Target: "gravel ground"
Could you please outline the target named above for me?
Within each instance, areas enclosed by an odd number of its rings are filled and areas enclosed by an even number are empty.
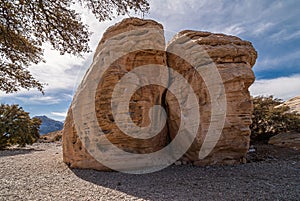
[[[251,161],[260,161],[234,166],[196,167],[186,165],[176,166],[172,166],[159,172],[142,175],[131,175],[115,172],[99,172],[91,170],[70,170],[62,161],[62,149],[59,143],[43,143],[30,146],[25,149],[17,149],[0,151],[0,200],[105,200],[300,200],[300,156],[299,151],[285,151],[288,149],[277,149],[274,151],[266,151],[266,146],[261,149],[264,153],[272,154],[268,156],[256,154],[251,156]],[[279,157],[272,155],[280,152]]]

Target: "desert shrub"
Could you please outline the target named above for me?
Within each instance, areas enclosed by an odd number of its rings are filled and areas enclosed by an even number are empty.
[[[57,135],[54,137],[54,141],[60,141],[62,137],[61,135]]]
[[[252,123],[250,127],[252,132],[251,137],[252,143],[260,141],[265,142],[271,137],[277,134],[284,132],[291,132],[293,131],[300,132],[300,115],[294,112],[289,112],[290,107],[283,105],[283,101],[272,96],[266,97],[259,96],[253,98],[253,102],[254,110],[253,114]]]
[[[40,119],[34,118],[30,119],[29,113],[24,111],[23,108],[17,105],[13,105],[1,104],[0,107],[0,149],[3,149],[9,146],[17,144],[20,146],[24,146],[27,144],[31,144],[35,142],[39,139],[39,127],[41,123]]]

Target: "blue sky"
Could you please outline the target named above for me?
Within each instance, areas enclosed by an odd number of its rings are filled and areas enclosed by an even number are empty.
[[[296,0],[284,0],[280,1],[264,0],[253,0],[249,1],[245,0],[217,0],[213,1],[209,0],[150,0],[150,13],[144,17],[156,20],[164,25],[166,38],[168,40],[179,31],[187,29],[215,32],[235,35],[245,40],[250,40],[258,52],[258,59],[253,69],[257,79],[250,89],[251,95],[273,95],[278,98],[286,100],[295,96],[300,95],[300,22],[299,18],[300,8],[300,1]],[[67,110],[71,102],[75,90],[87,68],[90,66],[93,53],[85,55],[83,59],[68,55],[61,56],[58,52],[52,50],[48,44],[45,44],[45,58],[47,62],[32,66],[30,70],[37,79],[44,83],[49,83],[46,87],[44,96],[35,90],[26,91],[25,90],[15,94],[8,94],[0,93],[0,103],[16,103],[21,106],[33,116],[38,115],[46,115],[52,118],[63,121]],[[119,17],[111,21],[99,23],[87,9],[75,8],[81,12],[82,20],[88,24],[93,34],[91,37],[90,46],[94,51],[103,33],[109,26],[111,26],[125,17]],[[133,14],[131,16],[142,17]]]

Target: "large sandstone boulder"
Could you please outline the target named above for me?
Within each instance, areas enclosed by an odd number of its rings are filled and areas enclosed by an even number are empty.
[[[109,28],[104,34],[97,48],[93,62],[79,88],[70,108],[64,125],[63,144],[63,156],[65,162],[74,168],[91,168],[101,170],[106,170],[110,169],[98,162],[92,152],[98,150],[91,150],[92,145],[88,148],[89,140],[85,141],[85,133],[77,133],[83,129],[75,126],[77,123],[87,127],[87,132],[91,135],[95,135],[91,127],[93,127],[93,114],[89,114],[89,109],[94,107],[97,123],[105,134],[101,136],[94,136],[97,142],[96,146],[102,150],[111,149],[110,143],[127,152],[132,153],[149,153],[157,151],[165,146],[168,138],[167,133],[167,126],[164,122],[162,130],[157,133],[154,137],[147,139],[138,139],[125,134],[116,123],[116,117],[129,113],[123,110],[124,104],[128,104],[127,89],[145,85],[137,90],[130,98],[129,105],[129,112],[133,122],[137,125],[145,127],[149,125],[150,119],[148,115],[150,108],[155,105],[162,105],[163,98],[162,98],[165,88],[154,85],[150,85],[150,77],[132,73],[132,79],[125,80],[124,84],[120,89],[121,91],[118,96],[114,98],[115,105],[112,104],[112,98],[114,89],[122,77],[137,67],[149,64],[154,64],[166,66],[165,39],[162,25],[152,20],[143,20],[135,18],[122,20],[123,21]],[[167,86],[168,79],[159,69],[155,72],[147,72],[147,68],[145,74],[152,74],[152,78],[163,81]],[[115,160],[114,155],[121,153],[115,152],[110,155],[111,159],[116,161],[112,166],[122,164],[123,160]],[[158,125],[162,123],[161,114],[157,113],[153,123]],[[116,114],[112,114],[112,107],[115,107]],[[120,122],[126,127],[129,122]],[[96,81],[97,87],[93,86]],[[132,161],[133,167],[136,162]],[[78,118],[76,123],[74,117]],[[117,157],[122,159],[122,155]],[[77,114],[74,113],[76,109]]]
[[[192,106],[190,110],[198,109],[200,114],[200,123],[196,138],[190,148],[183,157],[182,160],[192,162],[197,165],[218,164],[231,164],[241,162],[246,154],[249,147],[250,137],[250,132],[249,125],[251,124],[252,106],[248,89],[250,85],[254,82],[255,77],[251,68],[254,64],[258,55],[250,42],[243,41],[237,37],[198,31],[182,31],[174,37],[168,45],[167,50],[167,62],[169,67],[175,70],[185,77],[193,88],[198,98],[199,108]],[[180,114],[176,98],[172,94],[168,93],[166,99],[168,107],[168,126],[171,139],[176,136],[181,123],[180,118]],[[171,86],[177,84],[171,72],[170,77]],[[190,99],[190,95],[184,93],[185,103]],[[185,91],[186,86],[183,86],[179,91]]]
[[[244,41],[236,37],[195,31],[183,31],[173,38],[166,48],[162,25],[154,21],[129,18],[109,28],[104,34],[96,50],[92,65],[87,72],[74,97],[66,118],[63,133],[63,153],[64,161],[72,168],[90,168],[100,170],[122,170],[122,164],[125,170],[149,168],[154,164],[163,165],[162,161],[172,155],[167,161],[182,156],[181,160],[199,165],[218,164],[232,164],[241,162],[249,147],[252,106],[248,89],[254,80],[254,75],[251,69],[255,62],[257,54],[250,42]],[[148,158],[139,158],[139,156],[148,154]],[[133,160],[127,153],[137,156]],[[157,105],[166,109],[164,113]]]

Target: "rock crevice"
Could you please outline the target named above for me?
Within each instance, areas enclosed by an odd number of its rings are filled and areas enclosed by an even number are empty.
[[[110,170],[111,168],[104,165],[94,155],[97,151],[89,147],[95,146],[104,152],[109,153],[108,157],[114,158],[119,152],[109,152],[111,142],[118,149],[140,155],[156,152],[163,149],[176,138],[178,132],[182,125],[182,120],[189,111],[200,112],[199,120],[191,126],[198,128],[190,147],[180,159],[186,163],[192,163],[196,165],[227,164],[240,163],[248,150],[250,138],[250,131],[249,126],[251,122],[252,106],[248,89],[253,82],[255,77],[251,68],[255,63],[257,54],[251,43],[234,36],[187,30],[179,33],[166,45],[162,25],[152,20],[144,20],[136,18],[129,18],[107,29],[96,50],[93,63],[87,72],[76,94],[70,107],[65,122],[63,134],[63,160],[73,168],[90,168],[100,170]],[[206,137],[209,127],[213,120],[212,115],[212,94],[211,89],[220,89],[208,84],[203,76],[211,76],[208,78],[215,79],[213,74],[201,74],[200,68],[207,68],[212,66],[216,69],[223,86],[226,103],[226,110],[223,129],[214,147],[205,158],[199,158],[200,151]],[[134,126],[141,127],[149,127],[149,135],[140,140],[133,136],[142,132],[135,130],[129,133],[124,132]],[[93,118],[104,134],[90,139]],[[188,90],[188,85],[177,85],[178,79],[177,73],[181,75],[192,89],[195,96],[183,93]],[[165,108],[166,113],[155,109],[154,105],[159,105]],[[187,128],[186,140],[191,137],[190,128]],[[155,128],[161,128],[154,136],[150,135]],[[134,169],[136,161],[132,161],[132,166],[123,168]],[[187,111],[181,112],[181,106],[186,106]],[[131,89],[136,89],[131,95],[126,93]],[[119,122],[119,116],[124,117],[126,121]],[[112,164],[122,164],[122,161],[113,161]],[[85,121],[81,126],[77,125],[78,121]],[[128,112],[123,108],[128,104]],[[150,162],[144,166],[152,166]],[[143,66],[143,72],[138,70]],[[196,102],[191,101],[196,96]],[[185,138],[181,138],[184,145]],[[177,96],[181,96],[179,101]],[[91,107],[95,107],[90,112]],[[130,118],[126,119],[127,114]]]

